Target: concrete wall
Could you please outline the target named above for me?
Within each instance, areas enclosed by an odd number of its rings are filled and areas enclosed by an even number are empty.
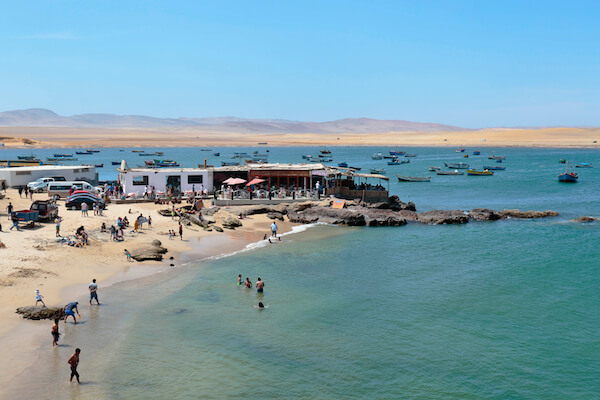
[[[124,187],[125,194],[135,193],[139,196],[143,195],[146,185],[144,184],[138,185],[134,184],[134,179],[140,180],[140,178],[146,176],[148,184],[148,191],[153,185],[156,192],[166,192],[167,178],[170,176],[181,176],[181,192],[191,191],[193,186],[196,191],[201,190],[201,185],[211,193],[213,188],[213,175],[212,171],[201,169],[191,171],[178,169],[156,169],[156,171],[137,171],[133,170],[120,173],[121,181]],[[198,183],[188,183],[188,177],[191,175],[202,175],[202,184]]]
[[[85,181],[96,185],[98,180],[95,167],[91,166],[40,166],[38,167],[20,167],[0,168],[0,180],[4,179],[9,187],[25,186],[28,183],[34,181],[39,178],[58,176],[64,177],[66,181]]]

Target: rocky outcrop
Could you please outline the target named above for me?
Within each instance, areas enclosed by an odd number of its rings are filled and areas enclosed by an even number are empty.
[[[365,221],[367,226],[399,226],[406,225],[407,222],[405,218],[403,218],[396,212],[392,210],[386,209],[369,209],[364,213]]]
[[[469,219],[465,212],[461,210],[431,210],[423,213],[419,213],[417,217],[417,222],[433,225],[446,224],[461,224],[468,223]]]
[[[150,246],[141,248],[134,250],[130,251],[131,255],[133,259],[139,262],[149,260],[162,261],[163,255],[169,251],[166,248],[162,247],[162,243],[158,240],[154,240]]]
[[[201,211],[204,216],[212,216],[220,210],[220,207],[217,206],[206,209],[202,209]]]
[[[319,207],[310,207],[300,212],[288,211],[288,218],[290,222],[303,223],[309,223],[320,222],[337,225],[360,226],[365,226],[366,224],[365,216],[363,214],[353,210],[345,209],[336,209],[318,206]]]
[[[23,318],[33,320],[52,319],[56,318],[61,319],[65,316],[63,307],[54,307],[32,306],[28,306],[24,307],[20,307],[16,309],[16,313],[21,314]]]
[[[281,221],[285,220],[284,219],[283,214],[280,212],[271,212],[267,213],[267,218],[272,219],[277,219]]]
[[[508,218],[529,219],[538,218],[555,217],[559,215],[559,213],[555,211],[550,210],[544,211],[523,211],[516,209],[511,209],[507,210],[502,210],[497,213],[503,218]]]
[[[218,232],[223,232],[223,230],[220,226],[214,225],[213,224],[213,229]]]
[[[475,220],[480,221],[493,221],[498,220],[503,217],[495,211],[490,209],[482,208],[477,208],[469,211],[468,213],[469,217]]]
[[[573,222],[584,223],[588,223],[593,222],[599,220],[596,218],[587,216],[583,216],[570,220]]]
[[[221,224],[223,228],[230,229],[234,229],[238,227],[242,226],[242,222],[238,219],[234,217],[228,217],[223,220]]]

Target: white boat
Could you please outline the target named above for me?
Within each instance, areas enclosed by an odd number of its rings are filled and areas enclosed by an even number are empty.
[[[383,158],[383,154],[381,153],[373,153],[372,155],[372,159],[375,160],[379,160]]]
[[[437,171],[436,174],[439,175],[464,175],[464,172],[456,170],[452,171]]]
[[[424,177],[404,176],[400,175],[396,175],[399,181],[402,182],[430,182],[430,176]]]

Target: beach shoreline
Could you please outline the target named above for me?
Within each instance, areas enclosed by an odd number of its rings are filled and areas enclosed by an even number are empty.
[[[87,310],[87,286],[93,277],[98,280],[101,304],[103,290],[125,282],[134,283],[179,268],[183,268],[195,261],[241,251],[249,244],[261,240],[264,234],[268,232],[271,221],[264,216],[255,215],[244,218],[242,227],[222,233],[205,231],[195,226],[184,226],[184,241],[177,237],[169,241],[166,228],[175,228],[177,223],[169,217],[162,217],[155,211],[166,206],[147,203],[128,205],[110,204],[102,217],[82,217],[79,211],[67,211],[59,204],[60,215],[65,218],[61,224],[61,234],[66,235],[83,223],[90,236],[91,245],[83,248],[73,248],[47,239],[54,236],[54,223],[41,224],[34,230],[8,231],[8,221],[5,210],[10,200],[17,209],[28,208],[31,200],[19,197],[16,190],[9,188],[6,198],[1,200],[0,217],[4,223],[0,239],[8,247],[2,250],[0,262],[0,313],[3,317],[0,323],[0,333],[4,339],[0,342],[0,349],[6,361],[0,369],[0,384],[4,387],[35,364],[41,353],[52,342],[48,339],[51,320],[33,321],[26,320],[14,312],[16,308],[35,304],[34,289],[39,289],[47,306],[61,306],[75,299]],[[138,234],[126,230],[124,243],[108,242],[108,233],[99,233],[95,226],[103,222],[115,221],[117,216],[127,215],[131,221],[140,213],[152,216],[152,228],[145,227]],[[169,251],[162,261],[128,262],[121,249],[126,246],[130,249],[144,246],[158,238]],[[280,233],[290,232],[294,224],[278,222]],[[225,209],[217,213],[216,220],[229,215]],[[34,194],[33,199],[46,197],[44,193]],[[60,323],[61,332],[65,326]]]

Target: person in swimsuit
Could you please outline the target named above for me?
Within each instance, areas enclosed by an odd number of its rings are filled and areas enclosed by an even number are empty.
[[[261,279],[260,277],[258,278],[257,279],[256,286],[258,294],[259,293],[263,293],[264,283]]]
[[[66,305],[64,309],[65,309],[65,315],[64,322],[66,323],[68,316],[72,316],[75,324],[77,323],[73,309],[80,317],[80,315],[77,308],[78,302],[71,302]]]
[[[59,320],[60,319],[56,318],[54,319],[54,323],[52,327],[51,332],[53,339],[53,344],[52,342],[53,347],[58,345],[58,341],[60,336],[59,329]]]
[[[98,298],[97,290],[98,288],[96,281],[96,279],[93,279],[91,284],[89,286],[90,297],[89,304],[92,305],[92,301],[94,298],[99,306],[100,304]]]
[[[252,288],[252,284],[248,277],[247,277],[244,283],[245,288]]]
[[[72,382],[73,377],[76,377],[78,383],[80,383],[79,376],[77,369],[79,361],[79,356],[81,351],[78,347],[73,355],[72,354],[68,361],[68,363],[71,367],[71,371],[70,382]]]
[[[238,285],[242,285],[243,281],[242,283],[242,275],[240,275],[242,274],[238,275],[238,279],[237,283]]]

